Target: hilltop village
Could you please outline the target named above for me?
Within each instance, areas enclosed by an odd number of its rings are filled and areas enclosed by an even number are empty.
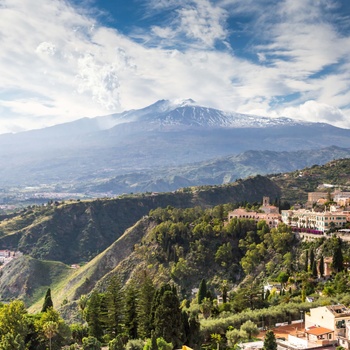
[[[328,193],[322,192],[312,192],[308,193],[308,200],[304,208],[300,208],[300,205],[295,205],[292,209],[286,210],[282,210],[280,215],[278,207],[269,204],[269,197],[264,197],[262,206],[260,208],[259,212],[247,210],[243,208],[239,208],[228,213],[228,221],[235,217],[240,218],[252,219],[257,221],[265,220],[270,228],[276,228],[282,222],[292,227],[294,231],[317,234],[325,234],[331,231],[337,231],[350,234],[350,230],[344,228],[347,222],[350,222],[350,192],[342,192],[338,191],[331,194],[331,198],[327,200]]]

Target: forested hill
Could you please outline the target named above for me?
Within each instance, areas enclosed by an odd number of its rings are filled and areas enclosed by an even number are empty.
[[[2,220],[0,224],[0,249],[7,249],[18,250],[35,258],[60,261],[66,263],[76,263],[89,260],[105,249],[120,237],[126,229],[133,225],[151,210],[160,207],[190,208],[195,206],[208,207],[225,203],[236,203],[246,201],[250,202],[261,201],[262,197],[279,198],[281,194],[278,186],[266,177],[258,176],[226,185],[187,188],[173,193],[148,194],[125,196],[114,199],[104,199],[89,201],[71,201],[60,203],[51,203],[46,206],[34,206],[24,210],[14,217]]]

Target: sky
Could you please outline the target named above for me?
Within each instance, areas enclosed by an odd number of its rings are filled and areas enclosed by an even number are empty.
[[[100,116],[145,107],[161,99],[178,100],[191,98],[201,105],[228,111],[272,117],[282,116],[314,122],[325,122],[339,127],[350,128],[350,0],[80,0],[0,0],[0,133],[22,131],[72,121],[79,118]]]

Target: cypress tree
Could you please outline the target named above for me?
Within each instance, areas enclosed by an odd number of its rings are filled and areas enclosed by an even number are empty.
[[[51,296],[51,290],[49,287],[45,295],[44,301],[41,312],[46,312],[48,308],[53,307],[53,304]]]
[[[308,258],[309,253],[308,250],[306,250],[305,255],[305,262],[304,269],[307,273],[308,272],[309,260],[309,256]]]
[[[324,259],[322,254],[319,262],[319,272],[321,277],[325,276],[324,275]]]
[[[311,247],[310,249],[309,256],[309,267],[312,273],[313,267],[313,266],[315,259],[314,251]]]
[[[337,272],[343,271],[344,267],[343,262],[343,257],[341,247],[342,242],[340,238],[336,237],[334,241],[333,258],[332,266],[335,270]]]
[[[203,299],[207,297],[207,289],[206,280],[204,279],[202,279],[200,283],[199,288],[198,294],[197,296],[198,304],[201,304]]]
[[[315,278],[317,278],[318,274],[317,269],[317,262],[314,260],[312,267],[312,276]]]

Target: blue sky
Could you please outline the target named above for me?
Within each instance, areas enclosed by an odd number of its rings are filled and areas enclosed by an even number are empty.
[[[350,0],[162,0],[73,0],[69,1],[51,0],[0,0],[0,37],[1,43],[0,66],[0,132],[14,132],[61,123],[87,116],[91,117],[144,107],[160,99],[174,100],[191,98],[201,105],[232,111],[273,117],[284,116],[304,120],[325,122],[350,129]]]

